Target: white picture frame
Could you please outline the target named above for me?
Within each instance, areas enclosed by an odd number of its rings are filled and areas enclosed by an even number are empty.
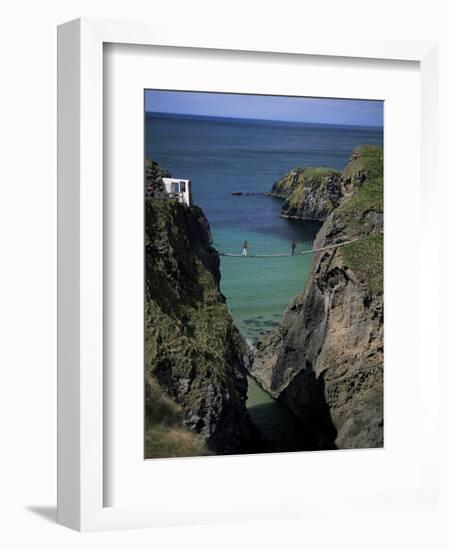
[[[348,494],[337,488],[325,504],[319,491],[301,500],[301,491],[294,487],[283,499],[285,505],[242,498],[238,495],[224,499],[212,494],[214,506],[208,505],[206,496],[194,506],[159,505],[157,490],[152,504],[105,505],[108,489],[105,483],[105,422],[104,345],[104,197],[103,192],[104,132],[104,44],[123,44],[161,47],[176,63],[176,52],[179,48],[229,52],[236,57],[242,52],[257,52],[273,61],[279,56],[325,56],[329,60],[387,60],[419,63],[420,108],[419,119],[421,206],[426,226],[424,239],[428,245],[426,263],[421,270],[421,276],[433,279],[438,263],[438,221],[433,214],[438,196],[438,183],[435,157],[437,149],[437,110],[436,83],[438,71],[437,43],[431,41],[411,40],[392,41],[370,39],[333,37],[314,39],[288,36],[281,38],[260,37],[255,33],[237,33],[233,36],[210,28],[194,36],[180,24],[175,23],[168,35],[163,29],[139,22],[80,19],[58,27],[58,523],[79,530],[128,528],[293,516],[327,514],[333,509],[341,513],[346,510],[361,509],[371,512],[381,507],[402,505],[417,508],[435,505],[438,489],[436,448],[430,446],[428,452],[415,465],[424,474],[407,488]],[[426,421],[437,423],[438,327],[428,327],[421,323],[419,337],[429,351],[420,399],[427,412]],[[438,319],[436,300],[421,299],[420,318]],[[200,472],[204,458],[188,463],[191,471]],[[291,454],[284,467],[294,469],[298,454]],[[336,468],[345,455],[340,454],[335,459]],[[421,357],[420,373],[422,377],[424,365]],[[246,456],[239,464],[252,459]],[[277,461],[276,455],[266,461]]]

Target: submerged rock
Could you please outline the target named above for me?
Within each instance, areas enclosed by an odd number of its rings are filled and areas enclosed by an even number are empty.
[[[383,446],[383,150],[378,147],[365,146],[357,149],[339,181],[340,189],[344,190],[336,207],[330,212],[315,241],[314,248],[341,243],[356,237],[362,238],[353,243],[317,253],[304,291],[294,298],[286,310],[281,324],[276,330],[266,333],[255,345],[251,373],[270,394],[285,404],[314,430],[317,447],[321,449],[379,447]]]
[[[244,192],[238,191],[236,192],[231,192],[231,195],[236,196],[264,196],[268,195],[266,193],[258,192]]]

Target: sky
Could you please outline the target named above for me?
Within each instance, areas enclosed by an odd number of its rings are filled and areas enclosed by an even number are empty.
[[[197,92],[161,91],[145,90],[145,111],[151,112],[242,118],[296,122],[383,127],[383,101],[378,101],[343,99],[308,98],[294,97],[250,95]]]

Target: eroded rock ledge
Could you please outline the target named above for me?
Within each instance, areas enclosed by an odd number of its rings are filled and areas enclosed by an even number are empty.
[[[336,207],[341,197],[340,181],[341,173],[333,169],[321,168],[297,168],[290,171],[273,185],[270,195],[279,198],[285,199],[280,215],[285,218],[320,221],[324,221],[332,210]]]

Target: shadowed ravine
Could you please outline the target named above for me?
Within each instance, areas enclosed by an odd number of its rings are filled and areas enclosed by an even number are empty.
[[[266,447],[265,452],[280,452],[314,450],[314,445],[312,435],[306,426],[284,406],[274,399],[270,397],[268,393],[264,391],[254,379],[248,376],[248,393],[247,406],[252,422],[258,427],[264,438]]]
[[[234,322],[243,338],[248,342],[255,342],[265,333],[279,327],[286,306],[296,293],[301,292],[304,287],[312,265],[313,255],[302,255],[296,252],[295,256],[258,258],[228,257],[224,256],[220,257],[220,286]],[[254,378],[248,375],[248,396],[246,404],[251,420],[262,434],[264,452],[280,452],[313,450],[317,448],[311,430],[294,414],[284,405],[269,395]],[[299,244],[306,240],[313,242],[321,224],[316,222],[289,223],[278,216],[275,223],[285,227]],[[255,249],[258,244],[263,247],[276,246],[289,250],[290,240],[276,238],[272,236],[252,234],[250,251]],[[270,197],[260,197],[261,202],[270,206],[274,203],[279,212],[280,202]],[[217,230],[222,241],[226,242],[226,235]]]

